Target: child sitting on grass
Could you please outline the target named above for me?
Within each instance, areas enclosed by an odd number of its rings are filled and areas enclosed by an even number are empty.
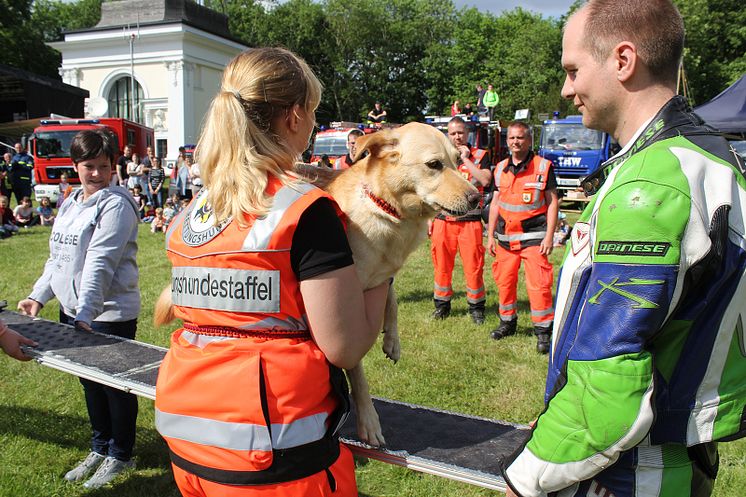
[[[164,209],[159,207],[155,209],[155,214],[153,219],[151,223],[151,233],[162,232],[166,233],[167,225],[167,221],[164,215]]]
[[[21,203],[13,210],[16,225],[26,228],[33,226],[39,222],[38,217],[34,215],[31,198],[27,196],[22,198]]]
[[[165,201],[163,210],[163,214],[166,220],[167,225],[176,214],[176,211],[173,203],[170,198]]]
[[[13,213],[9,207],[9,200],[7,196],[0,196],[0,226],[6,234],[7,237],[14,233],[18,232],[18,227],[15,223],[15,219]]]
[[[53,209],[49,198],[45,196],[46,197],[41,197],[40,204],[37,208],[37,212],[42,226],[49,226],[53,225],[55,217]]]
[[[144,209],[144,217],[142,218],[142,222],[145,223],[151,223],[155,217],[156,213],[155,209],[153,207],[152,203],[148,202],[147,202]]]

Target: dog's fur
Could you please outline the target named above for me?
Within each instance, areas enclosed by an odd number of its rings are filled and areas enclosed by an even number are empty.
[[[479,193],[456,169],[458,152],[441,132],[431,126],[419,123],[411,123],[399,128],[384,130],[358,138],[354,166],[341,172],[307,166],[295,170],[331,194],[347,217],[347,233],[358,274],[364,288],[372,288],[392,278],[402,267],[406,259],[427,236],[427,222],[442,211],[459,215],[476,206],[479,200]],[[347,372],[357,412],[357,430],[361,439],[373,445],[385,444],[378,417],[372,402],[362,364]],[[391,285],[385,310],[383,350],[388,357],[397,362],[400,356],[396,298]],[[167,287],[156,305],[154,321],[159,324],[172,320],[170,291]],[[385,203],[375,202],[374,198],[382,199]]]

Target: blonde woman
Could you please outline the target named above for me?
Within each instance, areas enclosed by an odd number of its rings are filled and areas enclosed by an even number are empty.
[[[375,341],[381,322],[388,285],[364,291],[357,276],[337,205],[326,193],[299,180],[290,170],[308,144],[322,87],[305,62],[286,49],[260,48],[241,53],[224,70],[221,89],[212,103],[196,152],[205,188],[171,224],[166,237],[168,254],[173,265],[171,291],[175,314],[185,325],[174,333],[157,381],[156,426],[169,444],[176,482],[184,496],[357,496],[352,455],[337,439],[336,431],[347,415],[346,382],[340,369],[355,367]]]

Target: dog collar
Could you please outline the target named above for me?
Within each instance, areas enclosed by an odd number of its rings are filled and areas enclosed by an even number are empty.
[[[401,216],[395,207],[393,206],[385,200],[375,195],[371,190],[369,186],[364,184],[362,187],[365,195],[370,199],[382,210],[387,214],[395,218],[400,220]]]

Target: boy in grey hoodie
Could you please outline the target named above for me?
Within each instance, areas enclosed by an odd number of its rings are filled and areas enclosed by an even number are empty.
[[[60,321],[84,331],[96,331],[134,339],[140,307],[140,297],[136,256],[139,219],[135,203],[128,191],[120,186],[110,186],[116,139],[103,129],[81,131],[73,138],[70,154],[83,187],[65,201],[59,211],[50,238],[50,256],[29,297],[19,302],[18,307],[23,313],[36,316],[46,302],[57,296],[60,304]],[[95,469],[95,474],[83,485],[88,488],[95,488],[106,484],[122,471],[135,465],[131,459],[134,446],[138,399],[133,395],[81,378],[93,431],[91,452],[80,464],[65,475],[67,481],[80,481]]]

